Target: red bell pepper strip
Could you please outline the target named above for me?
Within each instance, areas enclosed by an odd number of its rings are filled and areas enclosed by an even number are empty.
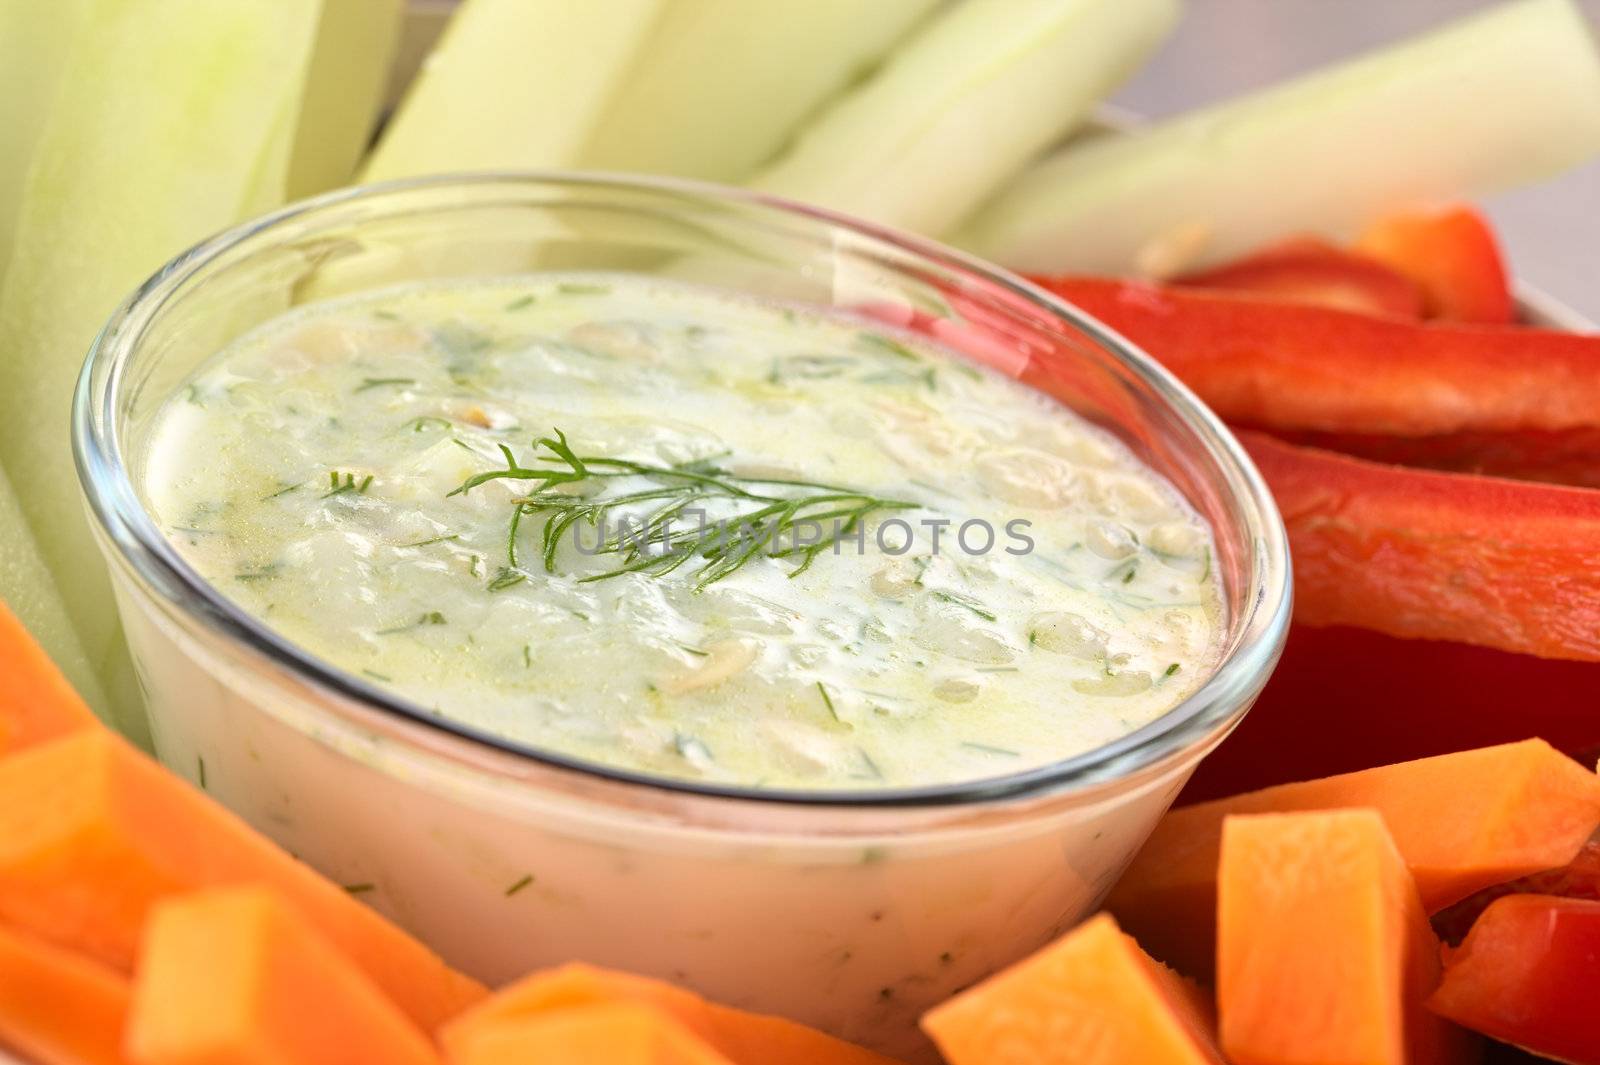
[[[1596,488],[1600,488],[1600,427],[1559,431],[1469,432],[1420,437],[1401,437],[1371,433],[1278,433],[1281,437],[1295,442],[1387,463],[1431,469]]]
[[[1447,943],[1460,943],[1484,911],[1498,899],[1515,894],[1530,894],[1581,899],[1600,902],[1600,839],[1591,839],[1568,865],[1528,876],[1483,890],[1434,915],[1433,922],[1436,931]]]
[[[1429,1009],[1469,1029],[1540,1054],[1578,1065],[1600,1065],[1600,902],[1535,895],[1513,895],[1494,902],[1473,927],[1462,946],[1448,954],[1443,979],[1428,1001]]]
[[[1237,292],[1367,314],[1396,316],[1419,321],[1424,316],[1423,290],[1410,278],[1370,256],[1346,250],[1313,237],[1294,239],[1222,265],[1172,279],[1172,284]]]
[[[1600,690],[1600,663],[1548,659],[1449,641],[1400,638],[1349,626],[1314,626],[1296,623],[1291,628],[1283,656],[1255,705],[1229,738],[1200,764],[1180,797],[1180,804],[1463,750],[1540,737],[1590,767],[1600,755],[1600,718],[1593,693]]]
[[[1419,286],[1426,299],[1427,316],[1461,323],[1510,324],[1514,317],[1514,305],[1504,261],[1496,235],[1484,215],[1473,206],[1458,204],[1438,208],[1403,212],[1378,220],[1357,239],[1356,249],[1384,263]]]
[[[1226,293],[1071,277],[1038,279],[1038,283],[1105,323],[1162,362],[1228,421],[1261,428],[1422,436],[1469,431],[1565,430],[1600,426],[1600,337],[1529,328],[1420,324]]]
[[[1288,530],[1295,574],[1296,618],[1306,623],[1357,625],[1398,636],[1450,640],[1554,658],[1600,661],[1600,491],[1387,466],[1245,432],[1241,436],[1273,492]]]

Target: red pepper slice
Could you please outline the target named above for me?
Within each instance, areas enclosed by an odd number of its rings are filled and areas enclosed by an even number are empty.
[[[1415,281],[1373,257],[1347,250],[1313,237],[1294,239],[1210,269],[1172,279],[1176,285],[1233,291],[1368,314],[1397,316],[1415,320],[1422,319],[1425,304],[1422,290]]]
[[[1600,713],[1596,713],[1594,692],[1600,691],[1600,662],[1561,661],[1447,641],[1399,638],[1349,626],[1317,627],[1298,623],[1292,626],[1282,659],[1253,708],[1228,739],[1201,763],[1180,797],[1180,803],[1198,802],[1294,781],[1305,780],[1539,736],[1590,767],[1600,755]]]
[[[1097,279],[1047,278],[1037,282],[1118,331],[1162,362],[1228,421],[1274,429],[1422,436],[1470,431],[1565,430],[1600,426],[1600,338],[1542,329],[1415,323],[1226,293]]]
[[[1357,249],[1379,260],[1419,285],[1425,297],[1428,317],[1468,323],[1509,324],[1514,320],[1514,305],[1504,261],[1494,230],[1481,212],[1470,205],[1456,204],[1437,208],[1402,212],[1383,218],[1367,229],[1356,242]]]
[[[1288,443],[1257,433],[1240,434],[1273,492],[1288,530],[1294,567],[1297,619],[1312,624],[1361,626],[1397,636],[1449,640],[1554,658],[1600,661],[1600,491],[1389,466]]]
[[[1600,839],[1591,839],[1568,865],[1528,876],[1483,890],[1441,911],[1432,918],[1435,930],[1447,943],[1460,943],[1484,911],[1498,899],[1515,894],[1531,894],[1582,899],[1600,902]]]
[[[1277,434],[1293,442],[1398,465],[1596,488],[1600,486],[1600,426],[1560,431],[1470,432],[1418,437],[1401,437],[1370,433],[1282,433]]]
[[[1449,953],[1441,983],[1428,1001],[1429,1009],[1465,1027],[1546,1056],[1577,1065],[1600,1065],[1600,902],[1535,895],[1514,895],[1495,901],[1476,922],[1461,947]]]

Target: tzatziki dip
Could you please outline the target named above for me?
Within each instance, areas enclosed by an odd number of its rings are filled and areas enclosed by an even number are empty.
[[[1186,697],[1212,670],[1224,626],[1210,531],[1179,494],[1107,433],[1011,378],[862,317],[805,310],[657,280],[575,273],[410,286],[307,307],[259,328],[206,362],[160,410],[143,477],[153,514],[185,560],[242,609],[310,653],[445,719],[541,752],[645,775],[755,788],[864,789],[922,786],[1006,775],[1095,749],[1154,720]]]

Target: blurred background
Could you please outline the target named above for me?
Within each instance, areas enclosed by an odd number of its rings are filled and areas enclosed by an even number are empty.
[[[1482,0],[1189,0],[1185,17],[1174,37],[1114,100],[1121,105],[1149,116],[1162,116],[1244,92],[1307,69],[1416,32],[1453,17],[1491,6]],[[1600,321],[1600,162],[1593,162],[1549,181],[1488,200],[1516,271],[1525,282],[1539,287],[1592,320]],[[1592,22],[1600,28],[1600,0],[1579,0]]]

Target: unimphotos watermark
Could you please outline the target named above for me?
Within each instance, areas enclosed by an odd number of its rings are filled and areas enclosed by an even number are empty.
[[[1029,519],[1013,518],[998,526],[987,519],[922,518],[915,521],[890,516],[869,525],[862,519],[824,522],[803,518],[780,522],[711,520],[703,509],[687,508],[680,515],[695,524],[678,525],[677,518],[656,525],[627,515],[613,523],[604,514],[593,526],[575,522],[571,533],[577,551],[590,556],[624,549],[643,556],[699,553],[710,549],[719,554],[761,552],[777,557],[801,553],[866,554],[870,551],[893,557],[924,552],[935,556],[954,552],[979,558],[997,550],[1016,557],[1031,554],[1035,546]]]

